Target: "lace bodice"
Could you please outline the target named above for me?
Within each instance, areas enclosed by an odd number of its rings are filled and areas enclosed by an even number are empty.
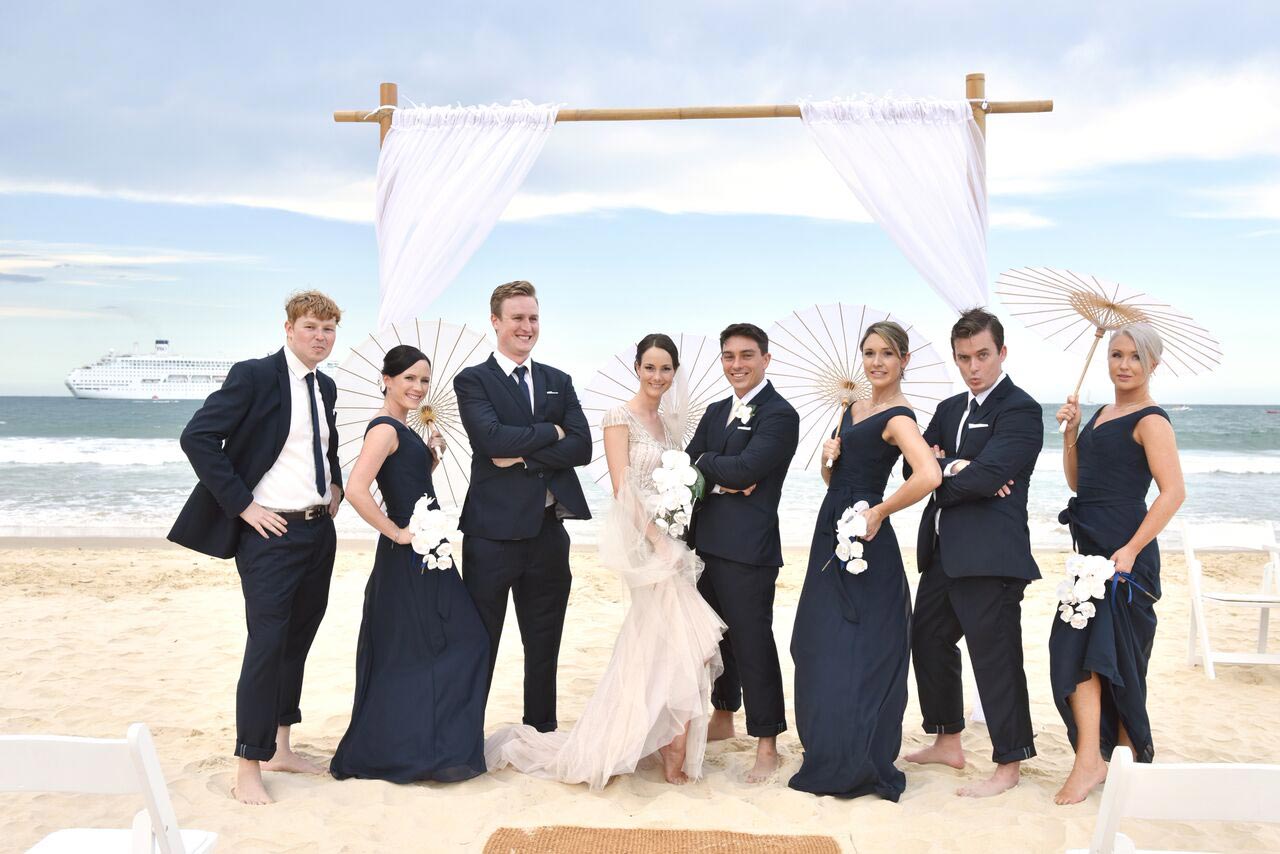
[[[660,419],[663,426],[663,441],[659,442],[639,420],[625,404],[607,411],[602,423],[605,428],[620,425],[627,425],[629,440],[628,446],[629,468],[628,475],[637,489],[646,494],[656,492],[651,473],[661,465],[661,456],[666,450],[681,449],[678,441],[673,438],[665,419]]]

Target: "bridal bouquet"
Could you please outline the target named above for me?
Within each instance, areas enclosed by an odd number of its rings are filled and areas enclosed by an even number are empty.
[[[673,538],[682,538],[688,529],[694,502],[702,498],[705,491],[705,479],[699,470],[693,466],[687,453],[676,450],[667,450],[662,454],[660,466],[653,471],[652,478],[658,493],[650,498],[656,526]]]
[[[843,512],[836,526],[836,544],[832,559],[840,561],[846,570],[852,574],[860,574],[868,569],[868,562],[863,558],[864,543],[859,539],[867,535],[867,523],[863,513],[869,506],[867,502],[860,500]]]
[[[1110,560],[1100,555],[1081,555],[1073,553],[1066,558],[1066,579],[1058,584],[1057,592],[1060,602],[1059,611],[1060,619],[1076,629],[1083,629],[1096,614],[1096,607],[1091,600],[1105,598],[1107,583],[1115,573],[1115,566]]]
[[[412,547],[415,552],[424,555],[422,569],[445,570],[452,568],[454,564],[449,536],[457,530],[457,522],[438,507],[436,500],[431,495],[423,495],[416,503],[407,528],[413,533]]]

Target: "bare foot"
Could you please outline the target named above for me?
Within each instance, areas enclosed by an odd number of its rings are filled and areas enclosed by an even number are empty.
[[[732,712],[717,709],[713,711],[711,719],[708,724],[707,741],[714,741],[734,738],[736,734]]]
[[[663,762],[663,771],[665,780],[674,785],[682,785],[689,782],[690,778],[683,770],[685,756],[684,737],[682,736],[676,740],[680,742],[679,748],[676,747],[676,741],[658,750]]]
[[[758,744],[755,763],[746,776],[746,782],[750,784],[757,784],[767,781],[780,766],[780,762],[776,747],[776,738],[760,738]]]
[[[1054,802],[1059,805],[1067,805],[1083,802],[1094,788],[1106,781],[1108,768],[1105,762],[1098,756],[1087,762],[1078,755],[1069,776],[1054,798]]]
[[[232,797],[244,804],[255,805],[261,805],[270,804],[274,802],[266,790],[261,776],[260,763],[251,760],[239,759],[237,768],[236,781],[231,790]]]
[[[938,736],[933,745],[903,756],[906,761],[918,764],[940,764],[960,770],[964,769],[966,765],[959,734],[944,734]]]
[[[278,748],[273,758],[261,764],[262,770],[268,771],[297,773],[322,775],[328,773],[327,769],[298,754],[294,753],[291,749],[282,749]]]
[[[1016,786],[1020,778],[1020,762],[1013,762],[997,765],[996,771],[986,780],[964,786],[956,790],[956,794],[963,797],[979,798],[988,797],[1000,794]]]

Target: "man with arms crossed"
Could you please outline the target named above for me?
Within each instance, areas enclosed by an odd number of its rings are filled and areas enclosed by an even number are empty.
[[[958,639],[966,639],[997,767],[991,778],[957,789],[959,796],[982,797],[998,794],[1018,784],[1021,761],[1035,756],[1021,638],[1021,602],[1026,584],[1041,577],[1029,544],[1027,501],[1030,477],[1043,444],[1042,408],[1002,371],[1006,352],[1001,321],[982,309],[970,309],[954,324],[951,335],[953,358],[969,390],[941,402],[924,434],[942,466],[943,480],[923,512],[916,554],[921,575],[912,623],[912,653],[925,732],[937,734],[934,745],[906,756],[907,761],[965,768],[960,732],[965,728]]]
[[[512,596],[525,654],[523,722],[543,733],[557,730],[556,681],[559,650],[572,577],[569,562],[570,543],[563,518],[589,519],[590,514],[574,467],[590,463],[592,441],[589,427],[568,374],[529,358],[540,329],[539,304],[532,283],[517,281],[497,287],[489,301],[498,350],[485,362],[460,371],[454,382],[460,416],[472,447],[471,477],[459,524],[464,536],[462,575],[491,639],[489,675],[491,683],[510,592]]]
[[[332,353],[341,312],[325,294],[309,291],[293,295],[286,304],[286,346],[271,356],[233,364],[221,389],[211,394],[181,434],[181,445],[200,480],[167,536],[171,541],[218,558],[235,557],[244,596],[248,637],[236,696],[237,766],[234,797],[246,804],[271,804],[260,770],[322,774],[326,770],[291,751],[290,726],[301,721],[300,702],[305,660],[326,608],[336,544],[333,520],[342,497],[335,412],[336,384],[315,368]]]

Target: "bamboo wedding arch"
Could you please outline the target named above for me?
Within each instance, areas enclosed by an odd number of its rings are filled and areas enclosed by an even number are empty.
[[[643,108],[560,109],[555,122],[687,120],[770,118],[801,118],[800,106],[793,104],[774,105],[745,105]],[[971,73],[965,77],[966,99],[970,102],[976,122],[985,139],[987,114],[1052,112],[1053,100],[989,101],[985,94],[985,73]],[[380,127],[380,146],[391,126],[393,112],[398,105],[398,85],[384,81],[380,86],[380,106],[372,110],[343,110],[333,112],[334,122],[360,122],[377,123]]]

